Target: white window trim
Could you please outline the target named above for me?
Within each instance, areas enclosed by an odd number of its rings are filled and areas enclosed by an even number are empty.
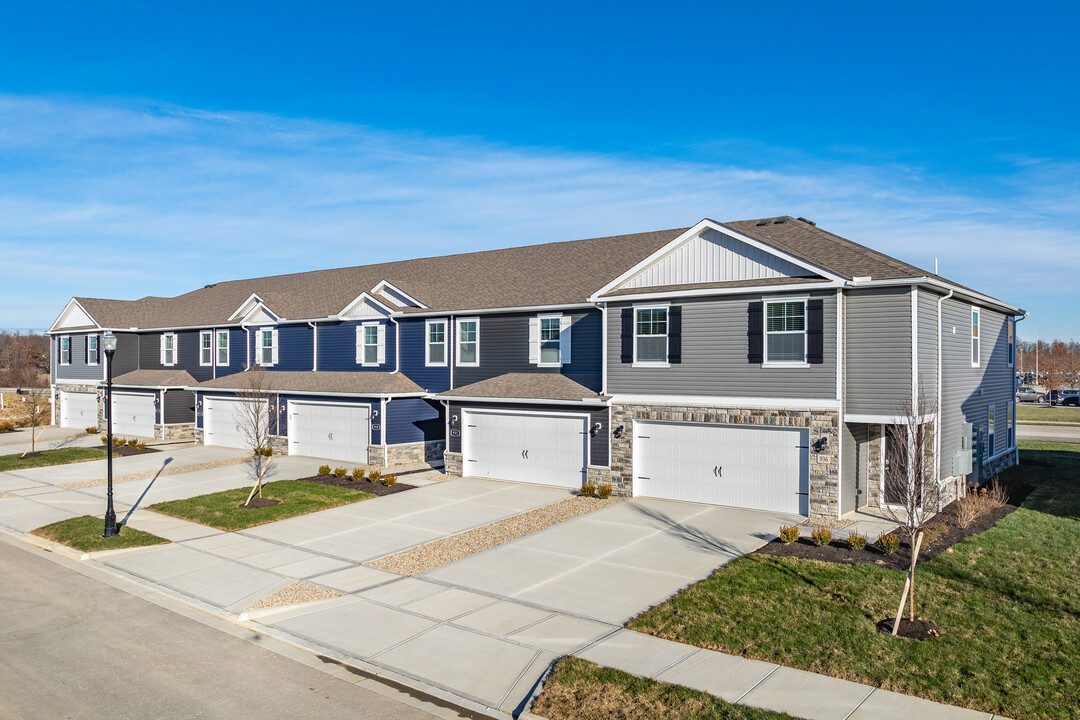
[[[274,327],[270,326],[268,327],[260,327],[257,332],[255,353],[256,357],[256,365],[264,367],[271,367],[275,365],[274,359],[277,355],[277,333]],[[271,362],[267,363],[263,361],[263,350],[267,347],[271,349]],[[270,332],[271,336],[271,342],[270,346],[265,346],[262,343],[264,332]]]
[[[215,330],[213,340],[214,344],[213,349],[213,357],[215,364],[219,367],[227,367],[230,363],[230,339],[228,330]],[[219,340],[221,336],[225,336],[225,361],[221,363],[220,356],[220,349]]]
[[[95,335],[88,335],[86,338],[86,346],[87,366],[96,366],[100,365],[101,347],[99,336]],[[90,343],[91,339],[96,340],[96,347],[94,350],[96,354],[96,359],[92,362],[90,362]]]
[[[988,457],[994,458],[1001,454],[998,450],[996,431],[996,408],[991,404],[987,409],[987,435],[989,448]]]
[[[971,324],[969,328],[971,367],[976,368],[981,366],[981,312],[977,307],[971,307]]]
[[[202,367],[209,367],[213,366],[215,350],[214,344],[215,338],[211,330],[202,330],[199,334],[199,365]],[[209,342],[206,348],[203,345],[203,337],[209,338]],[[203,351],[206,350],[208,354],[206,361],[203,361]]]
[[[1009,317],[1007,320],[1007,361],[1008,367],[1013,368],[1015,365],[1015,353],[1016,341],[1015,318]]]
[[[446,367],[449,361],[448,340],[448,321],[444,318],[438,318],[434,319],[426,319],[424,329],[424,342],[425,364],[426,367]],[[441,344],[443,348],[443,362],[431,362],[430,357],[430,326],[434,324],[441,324],[443,329],[443,341]]]
[[[59,364],[65,366],[71,365],[71,336],[60,336],[58,346]],[[64,360],[64,355],[65,351],[64,348],[65,340],[67,345],[67,361]]]
[[[669,356],[670,347],[669,338],[669,333],[665,333],[665,357],[664,361],[656,360],[639,360],[637,352],[638,348],[637,317],[638,310],[645,310],[662,309],[666,311],[665,320],[665,326],[669,328],[670,314],[670,303],[637,304],[633,305],[633,358],[632,367],[666,368],[670,367]]]
[[[1007,403],[1007,426],[1006,430],[1007,446],[1006,450],[1012,450],[1016,448],[1015,427],[1015,410],[1016,404],[1014,400]]]
[[[808,344],[808,295],[800,296],[775,296],[762,298],[762,329],[763,361],[761,367],[791,368],[798,367],[811,367],[807,360]],[[804,327],[803,331],[803,346],[804,352],[802,361],[780,360],[770,360],[768,354],[768,308],[768,304],[787,303],[803,302]],[[772,334],[797,334],[797,331],[776,331]]]
[[[176,365],[178,361],[178,346],[176,333],[162,333],[161,347],[162,351],[161,356],[162,366],[171,367]],[[171,362],[166,362],[166,341],[171,338],[172,342],[172,357]]]
[[[562,347],[561,324],[562,313],[537,314],[538,324],[538,332],[537,363],[537,367],[548,367],[553,368],[558,367],[562,367]],[[543,343],[542,334],[542,321],[545,319],[555,319],[560,321],[560,334],[558,340],[559,362],[544,362],[539,358],[542,358]]]
[[[362,367],[376,367],[383,364],[379,362],[380,328],[382,323],[375,321],[367,321],[359,324],[356,329],[357,335],[357,355],[356,360],[358,365]],[[374,362],[365,362],[366,350],[368,346],[366,328],[374,327],[376,333],[374,345],[376,358]]]
[[[454,341],[455,351],[455,362],[458,367],[480,367],[480,324],[478,315],[473,317],[456,318]],[[475,362],[461,362],[461,345],[460,336],[461,324],[469,322],[474,322],[476,326],[476,358]]]

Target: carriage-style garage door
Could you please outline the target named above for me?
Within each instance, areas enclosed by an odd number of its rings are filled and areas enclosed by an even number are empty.
[[[238,448],[244,448],[249,447],[242,428],[242,414],[244,410],[243,401],[231,398],[205,397],[203,403],[204,444]]]
[[[462,424],[463,475],[492,478],[580,489],[585,480],[587,466],[588,416],[548,414],[525,412],[503,412],[464,410]]]
[[[755,427],[634,421],[634,495],[808,515],[809,468],[808,431],[804,429]]]
[[[289,454],[337,460],[344,462],[364,464],[368,462],[368,448],[371,436],[370,420],[371,406],[356,404],[340,404],[309,402],[289,400],[288,431]]]
[[[87,393],[60,391],[60,426],[67,428],[85,428],[98,426],[98,402],[96,393]]]
[[[113,415],[113,433],[120,435],[133,435],[145,437],[155,437],[154,427],[156,420],[155,396],[153,394],[123,393],[114,391],[112,399]]]

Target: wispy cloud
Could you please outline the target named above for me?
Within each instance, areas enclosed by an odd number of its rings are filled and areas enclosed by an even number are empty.
[[[725,220],[784,214],[803,215],[836,232],[929,269],[939,257],[942,274],[1035,311],[1025,330],[1080,337],[1077,320],[1057,308],[1080,304],[1075,278],[1080,276],[1080,175],[1076,166],[1042,158],[1012,158],[1003,176],[950,179],[912,165],[841,162],[732,141],[691,149],[674,158],[592,154],[543,147],[510,147],[468,137],[442,138],[341,123],[244,113],[220,113],[135,101],[88,101],[76,98],[0,96],[0,249],[7,278],[0,296],[5,305],[0,326],[46,326],[71,294],[127,297],[176,294],[216,280],[689,225],[706,216]]]

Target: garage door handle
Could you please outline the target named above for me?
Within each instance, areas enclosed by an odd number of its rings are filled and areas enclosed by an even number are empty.
[[[528,460],[528,452],[530,452],[526,449],[524,450],[523,450],[521,454],[523,459]]]
[[[714,477],[722,477],[722,466],[714,466]]]

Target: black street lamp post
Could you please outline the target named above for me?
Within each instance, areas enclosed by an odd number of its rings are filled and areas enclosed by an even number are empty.
[[[107,434],[107,507],[105,518],[104,537],[109,538],[118,535],[118,531],[113,503],[113,471],[112,404],[111,400],[113,373],[112,361],[117,345],[117,338],[110,330],[103,335],[103,344],[107,362],[107,387],[106,400]]]

